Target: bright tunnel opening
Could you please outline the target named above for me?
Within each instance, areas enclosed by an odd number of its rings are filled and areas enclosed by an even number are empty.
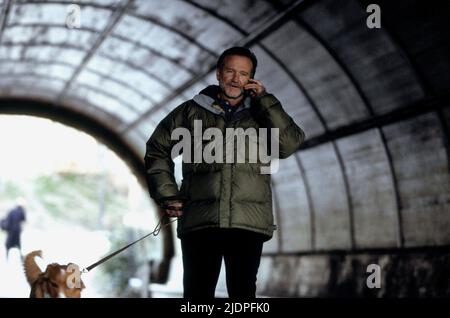
[[[47,119],[20,115],[0,115],[0,147],[1,151],[0,166],[0,218],[4,218],[20,199],[25,201],[26,221],[22,223],[21,250],[23,255],[35,250],[43,250],[43,259],[35,259],[43,270],[47,264],[54,262],[61,264],[74,263],[83,268],[97,261],[108,254],[152,231],[158,222],[157,215],[148,195],[129,168],[114,152],[91,136],[78,130]],[[87,287],[83,293],[83,297],[148,297],[148,283],[150,261],[161,257],[162,237],[149,237],[81,277]],[[30,289],[24,276],[19,249],[11,248],[7,260],[5,247],[6,231],[0,231],[1,248],[0,257],[0,297],[28,297]]]

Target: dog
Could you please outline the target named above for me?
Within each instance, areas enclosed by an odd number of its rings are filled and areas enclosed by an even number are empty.
[[[73,282],[74,271],[68,271],[68,268],[76,265],[72,263],[66,265],[62,265],[55,263],[49,264],[46,268],[45,272],[42,272],[35,260],[36,256],[42,257],[42,251],[33,251],[25,256],[23,264],[26,278],[31,287],[30,298],[81,298],[81,291],[86,287],[80,278],[79,280],[79,284]]]

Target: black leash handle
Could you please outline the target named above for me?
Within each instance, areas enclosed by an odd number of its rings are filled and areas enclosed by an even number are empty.
[[[135,241],[106,256],[98,261],[85,268],[80,272],[85,273],[87,273],[92,270],[92,269],[105,262],[116,255],[133,245],[151,235],[157,236],[159,233],[162,227],[164,227],[174,222],[177,219],[168,222],[163,225],[162,226],[162,221],[166,216],[165,214],[160,218],[158,223],[153,231],[149,233]]]

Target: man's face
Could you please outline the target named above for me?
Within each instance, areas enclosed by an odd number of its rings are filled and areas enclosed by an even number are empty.
[[[225,96],[232,99],[237,99],[242,97],[244,93],[244,87],[248,82],[251,77],[252,67],[253,67],[252,62],[249,58],[243,56],[233,55],[225,57],[223,69],[216,69],[216,76],[222,91]]]

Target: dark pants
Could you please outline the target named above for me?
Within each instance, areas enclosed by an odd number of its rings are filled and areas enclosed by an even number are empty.
[[[214,298],[215,290],[221,267],[223,257],[225,262],[227,291],[230,298],[254,298],[256,290],[256,278],[261,256],[263,243],[267,237],[257,233],[245,230],[235,229],[224,229],[213,228],[199,230],[186,234],[181,239],[181,244],[183,256],[184,277],[183,275],[184,295],[185,298]]]
[[[12,248],[17,247],[21,252],[21,242],[20,238],[21,232],[20,230],[12,230],[8,232],[5,245],[6,249],[6,258],[8,258],[9,250]]]

